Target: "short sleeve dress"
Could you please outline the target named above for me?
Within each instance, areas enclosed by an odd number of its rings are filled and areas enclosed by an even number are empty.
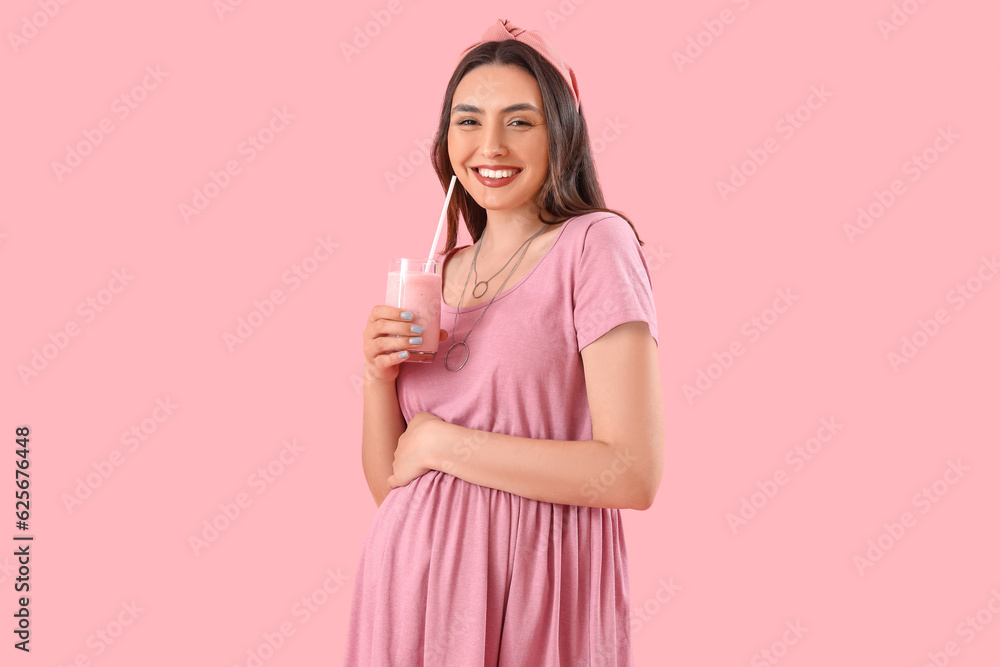
[[[541,502],[461,480],[442,471],[430,471],[403,487],[393,489],[379,507],[363,547],[352,599],[346,664],[352,666],[498,666],[503,667],[632,666],[628,562],[620,510]],[[402,364],[397,380],[398,403],[407,422],[420,410],[468,428],[539,439],[588,440],[593,436],[580,350],[616,326],[631,321],[644,321],[657,341],[656,317],[649,270],[632,228],[622,217],[604,211],[568,219],[543,257],[523,279],[498,295],[468,339],[472,355],[459,372],[444,369],[444,353],[455,339],[455,308],[442,302],[441,327],[450,333],[433,362]],[[462,341],[486,303],[460,310],[457,339]],[[474,437],[455,450],[458,457],[471,458],[480,444]],[[603,481],[597,479],[584,484],[596,500]]]

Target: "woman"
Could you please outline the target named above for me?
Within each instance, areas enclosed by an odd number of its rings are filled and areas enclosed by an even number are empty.
[[[605,207],[595,173],[575,76],[543,36],[499,20],[464,56],[448,84],[433,156],[443,186],[456,173],[458,180],[448,217],[440,332],[413,330],[412,314],[382,304],[373,308],[364,332],[365,371],[362,458],[366,477],[379,509],[365,544],[354,592],[347,658],[348,665],[631,665],[628,563],[619,509],[648,509],[662,476],[663,418],[656,346],[656,319],[648,270],[631,223]],[[432,363],[403,363],[409,350],[436,332],[442,344]],[[459,213],[476,244],[455,249]]]

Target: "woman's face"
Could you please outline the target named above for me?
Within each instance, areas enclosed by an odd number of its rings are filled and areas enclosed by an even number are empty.
[[[449,158],[459,181],[478,204],[489,211],[507,211],[521,213],[533,218],[538,214],[535,198],[548,174],[548,135],[540,88],[531,74],[519,67],[511,65],[485,65],[468,72],[458,84],[453,99],[448,136]]]

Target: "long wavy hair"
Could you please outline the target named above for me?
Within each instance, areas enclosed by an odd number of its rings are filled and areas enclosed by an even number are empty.
[[[462,78],[475,68],[486,65],[512,65],[520,67],[533,76],[540,88],[548,132],[548,174],[536,198],[540,223],[559,224],[575,216],[597,211],[613,213],[625,219],[635,232],[639,244],[644,245],[632,222],[620,212],[606,207],[595,169],[587,126],[582,110],[578,111],[568,85],[555,68],[533,48],[515,40],[483,43],[471,50],[456,67],[445,92],[439,125],[431,154],[433,164],[443,188],[447,190],[454,172],[449,155],[448,137],[454,93]],[[450,252],[457,244],[458,220],[461,215],[473,240],[478,241],[486,226],[487,212],[467,192],[458,180],[447,212],[448,232],[445,253]]]

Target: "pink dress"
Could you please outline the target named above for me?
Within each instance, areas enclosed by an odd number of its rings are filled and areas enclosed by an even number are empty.
[[[364,545],[353,593],[346,665],[465,667],[632,666],[628,562],[620,510],[548,503],[469,483],[441,471],[432,471],[390,492],[378,510]],[[643,320],[657,339],[656,317],[648,268],[632,228],[621,217],[599,211],[567,220],[544,256],[520,282],[500,293],[468,339],[472,356],[458,373],[444,369],[444,354],[455,338],[455,308],[442,302],[442,328],[449,332],[434,362],[402,364],[396,385],[405,420],[426,409],[444,420],[473,429],[541,439],[588,440],[593,437],[580,350],[619,324]],[[456,326],[461,341],[487,304],[461,309]],[[458,457],[471,458],[480,444],[475,437],[455,450]]]

